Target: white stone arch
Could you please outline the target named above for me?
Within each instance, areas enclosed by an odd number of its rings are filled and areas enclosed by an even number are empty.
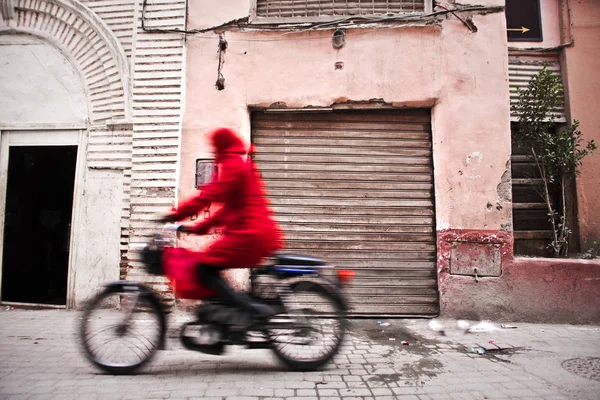
[[[27,35],[38,38],[59,51],[77,73],[87,98],[87,117],[85,123],[79,124],[81,156],[78,160],[73,210],[72,234],[67,304],[68,308],[78,308],[104,282],[119,279],[119,264],[125,256],[120,244],[128,241],[130,204],[129,197],[131,171],[132,127],[131,72],[126,54],[116,35],[96,13],[77,0],[0,0],[0,35]],[[44,135],[55,137],[57,132],[64,129],[76,129],[68,123],[32,120],[17,124],[7,121],[0,128],[7,130],[43,130]]]
[[[132,116],[131,108],[130,73],[125,52],[111,29],[91,10],[77,0],[0,0],[0,33],[25,33],[41,37],[59,48],[73,63],[79,70],[88,94],[90,109],[90,125],[130,124]]]

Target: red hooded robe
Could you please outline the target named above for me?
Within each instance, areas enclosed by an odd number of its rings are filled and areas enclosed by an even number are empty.
[[[204,234],[213,226],[223,226],[223,235],[198,257],[200,262],[225,268],[250,268],[256,266],[261,259],[270,255],[280,248],[281,233],[266,200],[263,183],[250,158],[244,159],[249,150],[233,130],[226,128],[219,128],[210,133],[210,138],[216,153],[216,162],[219,166],[219,176],[214,175],[211,181],[202,187],[198,194],[180,204],[172,215],[173,219],[179,220],[195,214],[203,215],[203,211],[212,203],[223,203],[222,207],[210,217],[201,221],[193,227],[195,233]]]

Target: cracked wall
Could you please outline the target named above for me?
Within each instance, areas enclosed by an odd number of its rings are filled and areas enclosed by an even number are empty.
[[[346,30],[345,45],[337,50],[332,44],[333,30],[297,30],[257,31],[244,27],[225,29],[188,38],[186,106],[183,128],[180,196],[186,196],[193,191],[194,159],[211,156],[203,132],[214,125],[229,125],[239,130],[248,138],[250,130],[249,107],[301,108],[338,107],[357,108],[398,107],[426,107],[432,109],[433,153],[436,202],[436,229],[478,229],[501,230],[510,226],[510,209],[498,192],[510,153],[509,101],[505,21],[502,12],[471,14],[477,32],[472,31],[450,13],[431,26],[426,23],[380,29],[367,26]],[[190,5],[189,26],[195,28],[212,26],[249,15],[248,1],[232,1],[214,13],[202,13],[209,7]],[[220,35],[229,43],[221,71],[227,83],[224,91],[213,88],[219,62],[218,45]],[[500,1],[478,1],[476,6],[501,6]],[[488,211],[488,202],[494,206]]]

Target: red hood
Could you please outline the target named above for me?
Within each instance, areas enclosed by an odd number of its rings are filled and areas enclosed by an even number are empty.
[[[235,131],[229,128],[217,128],[210,133],[210,139],[215,151],[217,159],[228,153],[243,154],[247,154],[248,148]]]

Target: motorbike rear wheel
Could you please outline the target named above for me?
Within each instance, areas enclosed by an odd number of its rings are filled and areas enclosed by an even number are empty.
[[[152,359],[156,352],[164,344],[166,329],[165,316],[159,301],[150,290],[139,285],[122,283],[110,286],[93,298],[84,309],[80,329],[80,339],[86,356],[95,366],[108,373],[117,375],[130,374],[134,372]]]
[[[334,288],[330,288],[311,281],[301,281],[291,285],[284,301],[286,313],[278,315],[272,318],[268,325],[267,334],[272,344],[272,349],[277,357],[289,368],[296,371],[306,371],[317,370],[326,364],[338,353],[346,333],[347,323],[343,301]]]

